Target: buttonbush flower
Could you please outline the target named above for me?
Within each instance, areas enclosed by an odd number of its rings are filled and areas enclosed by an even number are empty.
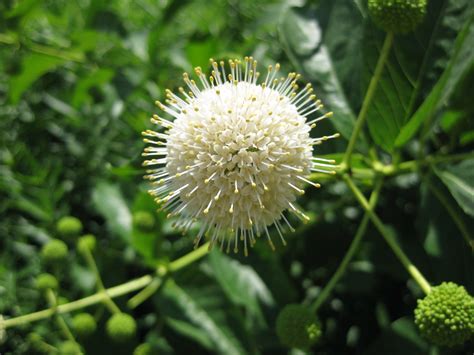
[[[415,323],[423,336],[434,344],[440,346],[447,346],[452,347],[463,343],[474,336],[474,298],[468,293],[464,287],[451,282],[443,282],[440,285],[433,287],[431,292],[424,298],[418,301],[415,311]]]
[[[368,10],[374,21],[378,26],[388,32],[391,31],[395,33],[407,33],[413,31],[423,20],[426,14],[427,0],[368,0]]]
[[[152,122],[161,126],[164,130],[158,131],[146,130],[143,134],[149,146],[145,148],[143,155],[151,158],[143,163],[146,167],[157,166],[147,171],[146,179],[152,180],[153,188],[149,191],[161,205],[170,212],[168,217],[177,216],[176,226],[186,232],[198,219],[201,224],[195,240],[195,247],[206,234],[210,239],[210,247],[218,243],[222,249],[238,251],[239,241],[243,242],[244,254],[248,255],[248,246],[253,246],[258,236],[265,235],[272,249],[274,245],[268,227],[273,224],[284,245],[283,228],[293,229],[284,213],[287,209],[303,221],[309,218],[295,203],[297,196],[304,193],[304,184],[321,187],[308,179],[311,172],[334,173],[334,160],[313,157],[313,147],[340,134],[314,138],[310,136],[310,131],[319,121],[332,116],[332,112],[321,113],[324,104],[314,95],[311,83],[299,90],[297,81],[301,75],[292,72],[285,77],[278,76],[280,65],[269,66],[264,80],[260,80],[256,61],[251,56],[242,60],[229,60],[229,65],[210,59],[211,75],[207,78],[200,67],[194,68],[199,84],[187,74],[182,74],[188,89],[179,88],[179,95],[166,89],[166,104],[156,101],[157,106],[168,115],[170,120],[154,114]]]

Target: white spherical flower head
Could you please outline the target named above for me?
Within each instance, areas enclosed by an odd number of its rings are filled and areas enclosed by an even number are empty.
[[[253,246],[258,236],[265,235],[273,250],[274,246],[268,227],[273,224],[284,245],[283,235],[284,225],[293,230],[283,211],[289,210],[302,220],[309,219],[295,204],[296,197],[304,193],[303,187],[305,183],[320,187],[307,178],[311,172],[333,173],[333,160],[312,157],[313,146],[339,134],[312,139],[310,132],[317,122],[332,115],[331,111],[308,118],[323,107],[308,84],[299,92],[297,82],[299,75],[292,73],[283,78],[276,78],[280,66],[269,67],[265,80],[258,84],[257,62],[247,56],[244,61],[230,60],[227,72],[223,62],[218,63],[211,59],[212,73],[208,79],[199,67],[195,69],[201,87],[185,73],[184,80],[190,90],[180,89],[180,97],[167,90],[167,105],[157,102],[160,109],[176,119],[173,121],[154,115],[151,121],[164,127],[165,132],[145,131],[145,142],[151,145],[145,149],[143,156],[157,156],[144,162],[145,166],[162,165],[156,169],[148,170],[147,178],[153,181],[154,187],[150,192],[163,207],[170,211],[169,216],[178,216],[175,225],[186,231],[198,220],[201,225],[195,241],[196,247],[204,235],[210,238],[210,247],[218,243],[222,249],[238,251],[239,241],[243,242],[244,254],[248,254],[248,245]]]

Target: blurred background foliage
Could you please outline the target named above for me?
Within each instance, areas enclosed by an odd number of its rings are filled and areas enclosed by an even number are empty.
[[[337,129],[345,138],[320,148],[319,154],[344,151],[385,35],[368,20],[365,1],[177,0],[21,0],[5,0],[0,3],[0,312],[8,318],[47,307],[33,280],[48,267],[40,261],[39,250],[50,238],[57,238],[56,221],[68,214],[80,218],[85,232],[98,236],[97,261],[106,286],[112,286],[152,271],[155,266],[183,255],[192,249],[192,236],[180,236],[146,193],[147,185],[142,180],[140,131],[150,127],[149,116],[156,111],[152,102],[163,97],[164,88],[175,89],[181,85],[181,74],[197,65],[207,68],[209,58],[223,59],[253,55],[264,66],[279,60],[284,71],[298,70],[315,88],[335,118],[315,129],[318,136]],[[272,253],[265,243],[258,243],[248,258],[216,252],[176,274],[153,297],[132,312],[139,330],[135,340],[119,346],[105,340],[104,324],[109,315],[100,305],[89,309],[99,322],[98,331],[83,345],[87,354],[131,354],[138,343],[149,342],[159,354],[216,353],[229,354],[288,353],[275,336],[274,323],[279,310],[288,303],[313,301],[334,272],[353,237],[363,213],[342,181],[328,181],[320,191],[308,191],[301,203],[313,217],[311,223],[288,235],[288,246]],[[474,30],[472,24],[472,3],[468,0],[430,0],[427,18],[416,33],[397,37],[368,117],[368,129],[357,147],[362,154],[354,155],[354,165],[371,169],[369,148],[377,147],[381,161],[421,159],[428,154],[452,154],[472,151],[474,139],[473,101],[474,83]],[[414,329],[412,311],[421,292],[371,226],[359,251],[331,298],[319,309],[325,335],[313,351],[318,354],[466,354],[471,344],[450,350],[431,347]],[[465,228],[464,237],[474,234],[473,159],[454,164],[438,164],[387,179],[377,210],[403,247],[432,284],[455,280],[474,294],[473,254],[459,230],[459,220]],[[60,295],[72,301],[94,292],[94,276],[74,250],[75,240],[64,238],[71,249],[66,266],[57,271],[61,283]],[[62,336],[52,321],[43,321],[8,330],[0,351],[9,354],[34,354],[25,337],[35,330],[54,346]],[[154,218],[146,229],[135,222],[144,211],[152,214]],[[373,172],[360,179],[368,192],[374,180]],[[126,311],[126,299],[122,296],[117,303]]]

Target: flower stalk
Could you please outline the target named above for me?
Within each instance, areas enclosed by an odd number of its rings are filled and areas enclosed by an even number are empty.
[[[418,284],[423,291],[427,294],[431,291],[431,287],[429,283],[418,269],[400,247],[392,234],[387,229],[376,213],[372,210],[369,203],[362,193],[347,174],[343,174],[343,178],[348,186],[351,190],[356,198],[369,216],[371,220],[374,224],[394,253],[407,271]]]
[[[358,249],[367,229],[368,223],[370,218],[368,212],[366,212],[359,226],[355,236],[349,247],[349,248],[334,274],[311,306],[311,312],[316,313],[319,308],[325,301],[331,293],[334,288],[344,274],[350,261],[351,261],[355,253]],[[383,182],[383,180],[379,179],[370,197],[369,204],[370,211],[374,209],[377,203]]]

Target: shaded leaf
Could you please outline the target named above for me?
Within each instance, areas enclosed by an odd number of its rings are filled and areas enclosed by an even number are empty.
[[[465,213],[474,216],[474,159],[470,159],[461,162],[456,165],[449,165],[442,168],[436,168],[435,171],[438,176],[448,188],[453,196]]]
[[[241,354],[245,353],[235,336],[231,335],[224,324],[220,324],[209,312],[183,289],[170,280],[165,285],[163,289],[163,296],[177,308],[174,312],[167,307],[162,310],[170,316],[179,314],[180,318],[187,321],[188,325],[184,331],[183,335],[192,336],[199,334],[200,335],[205,333],[212,343],[212,351],[222,354]],[[200,341],[202,345],[208,344],[207,340],[204,339]],[[172,319],[172,324],[177,325],[176,321]],[[192,330],[191,326],[197,328]],[[183,330],[182,326],[178,329]]]
[[[429,351],[429,346],[426,341],[421,338],[417,329],[411,317],[402,317],[393,322],[390,327],[381,334],[364,354],[405,355],[414,354],[425,354]]]
[[[395,146],[400,147],[410,140],[422,125],[424,121],[433,116],[446,102],[454,90],[458,82],[471,67],[474,59],[474,16],[471,15],[469,19],[464,25],[462,30],[457,37],[453,54],[445,70],[436,84],[426,99],[408,122],[401,130],[395,142]]]
[[[250,315],[262,324],[264,321],[260,305],[260,302],[267,306],[273,305],[274,301],[272,296],[266,285],[252,267],[242,264],[238,261],[227,256],[218,250],[215,250],[209,254],[209,264],[213,271],[214,276],[229,299],[235,304],[246,308]]]

